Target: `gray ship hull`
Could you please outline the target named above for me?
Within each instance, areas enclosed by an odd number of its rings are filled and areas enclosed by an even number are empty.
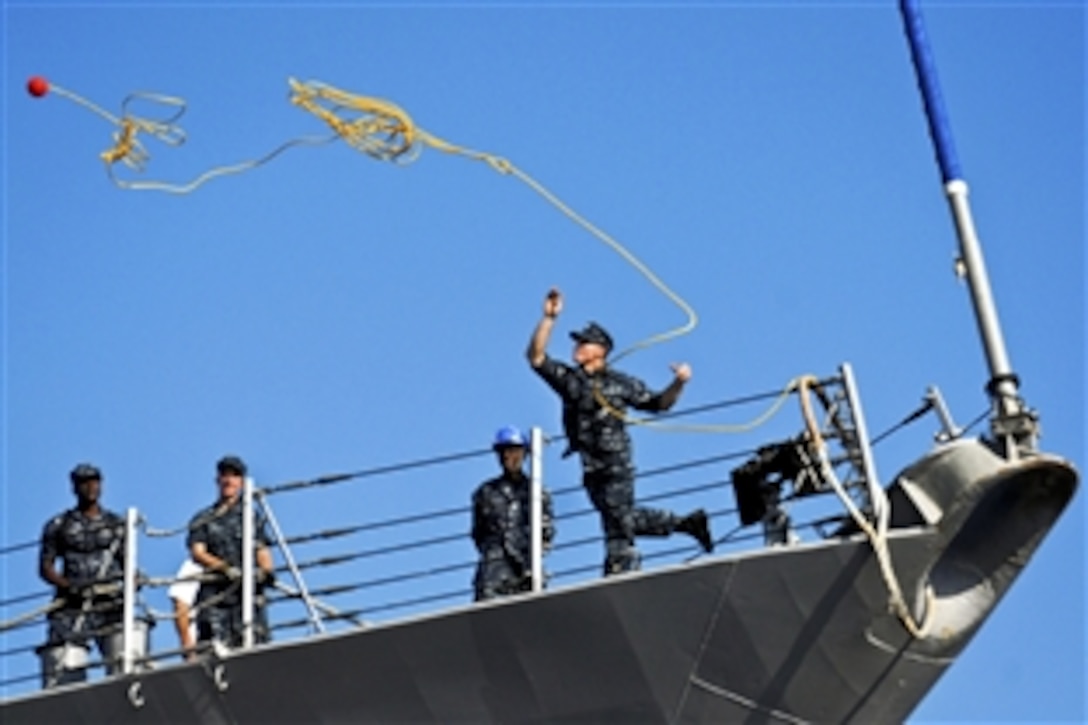
[[[6,707],[5,722],[161,723],[166,722],[566,722],[774,721],[774,710],[814,720],[901,720],[944,669],[946,660],[915,660],[903,655],[909,638],[886,613],[886,595],[867,544],[861,540],[768,552],[612,580],[582,588],[465,609],[402,624],[308,640],[232,656],[223,662],[227,689],[220,693],[204,665],[177,666],[140,677],[144,706],[136,709],[128,699],[129,681],[122,680],[29,698]],[[933,535],[919,530],[902,535],[893,545],[898,560],[920,562]],[[886,630],[894,641],[879,647],[866,639],[873,627]],[[906,691],[896,683],[904,677],[912,684]]]
[[[33,695],[3,705],[4,723],[453,722],[896,722],[905,719],[982,624],[1073,495],[1077,475],[1067,463],[1050,457],[1007,465],[975,443],[931,455],[906,472],[890,492],[897,526],[886,539],[905,595],[926,625],[924,637],[913,637],[889,608],[888,587],[867,537],[848,533],[826,541],[709,559],[655,571],[610,578],[593,584],[464,607],[413,620],[264,647],[212,660]]]

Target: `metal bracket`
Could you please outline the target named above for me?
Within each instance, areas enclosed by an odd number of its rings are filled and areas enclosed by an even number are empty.
[[[991,431],[994,437],[1000,440],[1010,441],[1016,449],[1003,451],[1007,457],[1019,454],[1030,453],[1036,450],[1040,432],[1039,417],[1037,411],[1022,406],[1020,410],[1014,413],[995,416],[991,422]]]
[[[131,705],[136,709],[140,709],[146,704],[146,700],[142,692],[142,683],[138,680],[132,682],[127,689],[127,697]]]

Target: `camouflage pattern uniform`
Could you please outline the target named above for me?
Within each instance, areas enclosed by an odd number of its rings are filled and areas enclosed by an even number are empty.
[[[629,407],[648,412],[662,411],[660,394],[652,391],[639,379],[608,368],[591,375],[578,366],[571,366],[546,356],[536,371],[561,398],[563,407],[563,426],[568,439],[568,448],[564,456],[578,453],[581,459],[584,485],[594,506],[599,511],[606,542],[605,575],[638,569],[641,561],[635,545],[635,536],[669,536],[676,528],[681,519],[669,511],[634,506],[634,473],[631,441],[624,421],[601,406],[594,394],[594,386],[611,408],[622,411]]]
[[[218,580],[202,582],[196,599],[198,640],[202,641],[217,640],[231,647],[240,647],[243,643],[241,579],[233,582],[225,576]],[[218,503],[198,512],[190,521],[187,545],[190,549],[194,543],[203,543],[208,553],[222,560],[229,566],[240,570],[242,565],[242,545],[243,507],[240,498],[224,512],[217,514]],[[261,643],[269,641],[270,637],[263,594],[258,586],[255,598],[254,619],[254,642]],[[271,541],[264,517],[255,513],[254,542],[256,549],[271,546]]]
[[[473,517],[472,536],[480,555],[474,581],[475,601],[532,590],[531,533],[531,491],[529,479],[523,475],[515,480],[506,474],[482,483],[473,494]],[[555,535],[550,494],[542,490],[542,536],[545,547],[549,546]]]
[[[51,519],[44,527],[40,545],[40,560],[51,567],[58,557],[63,559],[62,575],[71,585],[70,589],[57,591],[56,595],[64,601],[63,606],[48,615],[48,639],[42,651],[70,644],[89,649],[91,639],[95,640],[103,659],[110,660],[120,652],[119,642],[123,608],[123,590],[125,521],[119,515],[103,509],[98,517],[91,517],[74,508]],[[59,680],[48,679],[45,686],[86,680],[86,669],[62,673]],[[90,587],[96,582],[100,584],[116,583],[116,589],[106,593],[92,593]],[[109,671],[114,672],[117,666],[110,664]]]

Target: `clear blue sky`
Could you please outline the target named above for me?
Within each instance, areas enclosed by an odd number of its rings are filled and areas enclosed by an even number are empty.
[[[596,318],[623,345],[684,323],[683,315],[623,261],[520,184],[480,164],[428,150],[407,168],[378,163],[341,145],[295,149],[249,174],[218,179],[183,197],[111,186],[98,158],[114,128],[55,94],[36,101],[25,93],[26,79],[37,73],[117,114],[127,93],[147,90],[186,98],[186,145],[172,150],[150,141],[149,180],[186,182],[212,167],[257,158],[288,139],[325,132],[319,121],[287,103],[287,78],[312,79],[400,104],[425,129],[450,141],[506,156],[627,246],[694,307],[701,319],[693,333],[634,355],[621,366],[656,386],[667,382],[670,361],[689,360],[695,373],[682,407],[778,388],[798,373],[832,374],[842,360],[854,364],[872,431],[883,430],[916,407],[927,385],[938,384],[961,423],[983,411],[986,373],[964,287],[953,275],[954,240],[895,2],[556,3],[246,5],[3,3],[3,546],[34,540],[46,519],[71,504],[67,470],[84,459],[104,468],[107,506],[138,506],[156,527],[178,526],[213,497],[213,461],[228,451],[245,456],[261,484],[483,448],[504,422],[559,430],[557,402],[524,363],[523,349],[549,285],[563,288],[568,304],[552,354],[569,355],[565,331]],[[928,2],[926,20],[1014,366],[1026,398],[1042,415],[1045,448],[1084,466],[1085,9],[1069,2]],[[1081,492],[987,625],[914,713],[915,721],[1078,721],[1085,718],[1085,497]],[[474,486],[495,469],[486,456],[453,466],[272,499],[289,534],[466,504]],[[732,437],[636,431],[636,456],[642,469],[758,445],[800,430],[792,404],[756,434]],[[436,552],[369,560],[315,578],[340,584],[473,557],[467,537]],[[928,419],[879,446],[878,468],[885,481],[929,447],[935,423]],[[2,558],[3,598],[40,589],[29,551]],[[143,541],[145,570],[164,577],[180,562],[180,541]],[[548,485],[557,489],[577,484],[577,466],[548,452]],[[719,489],[676,504],[729,508],[732,494]],[[560,527],[560,538],[593,535],[596,522],[585,516]],[[298,555],[383,544],[378,533]],[[445,519],[408,537],[468,529],[467,520]],[[746,408],[709,415],[700,422],[737,422],[760,411]],[[697,478],[640,483],[640,494],[698,482]],[[578,492],[556,502],[561,513],[586,506]],[[467,586],[467,571],[431,588]],[[577,561],[593,564],[601,552],[591,545]],[[334,603],[365,607],[364,594]],[[733,527],[733,517],[717,518],[719,534]],[[8,677],[34,668],[27,656]]]

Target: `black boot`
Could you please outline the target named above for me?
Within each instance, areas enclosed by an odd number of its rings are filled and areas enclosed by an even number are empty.
[[[709,528],[709,523],[707,514],[704,509],[699,509],[694,512],[680,519],[676,526],[676,530],[690,535],[696,539],[702,546],[707,553],[713,552],[714,544]]]

